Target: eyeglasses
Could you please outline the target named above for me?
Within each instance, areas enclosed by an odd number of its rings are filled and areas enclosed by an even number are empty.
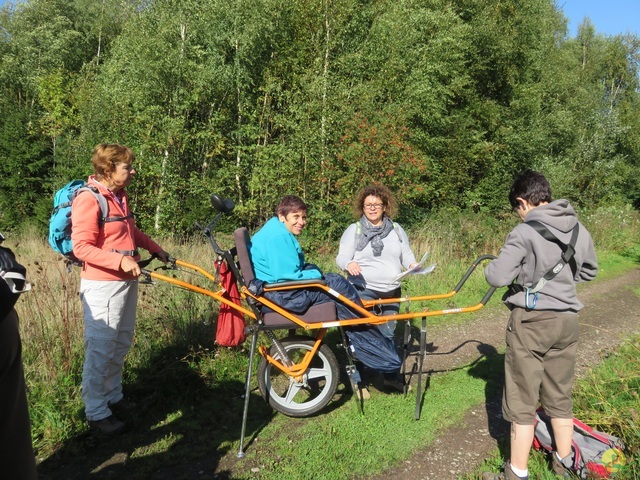
[[[374,203],[376,204],[371,203],[367,203],[362,206],[366,209],[379,209],[383,207],[383,204],[379,203]]]

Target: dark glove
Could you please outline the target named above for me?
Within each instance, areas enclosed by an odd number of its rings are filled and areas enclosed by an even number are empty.
[[[256,278],[254,278],[249,282],[248,289],[253,295],[258,296],[262,295],[264,291],[264,287],[265,282]]]

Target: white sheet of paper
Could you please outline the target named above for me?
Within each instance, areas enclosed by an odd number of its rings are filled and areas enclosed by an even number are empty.
[[[396,281],[400,280],[406,276],[410,274],[427,274],[432,272],[435,268],[436,264],[431,265],[423,268],[423,266],[429,254],[425,253],[420,261],[414,267],[399,274],[395,278]]]

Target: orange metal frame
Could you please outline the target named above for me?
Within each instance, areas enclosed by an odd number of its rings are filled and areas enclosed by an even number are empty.
[[[278,313],[300,328],[307,330],[316,330],[317,332],[313,349],[307,353],[300,363],[289,366],[284,364],[270,355],[267,348],[259,347],[260,354],[268,361],[284,373],[299,381],[320,347],[328,328],[335,327],[342,327],[366,324],[379,325],[393,320],[400,321],[406,321],[418,318],[443,315],[474,312],[480,309],[485,305],[481,302],[473,306],[449,309],[431,310],[380,316],[374,314],[368,308],[381,304],[417,301],[429,301],[450,298],[457,294],[460,287],[482,259],[491,257],[486,255],[476,261],[456,288],[448,293],[375,300],[363,300],[363,307],[353,302],[344,296],[320,282],[312,281],[302,284],[279,286],[272,284],[265,287],[265,291],[273,291],[306,288],[322,289],[337,300],[363,316],[357,318],[308,323],[274,303],[264,296],[254,295],[246,286],[241,285],[239,290],[242,297],[245,301],[250,298]],[[145,274],[152,278],[163,281],[188,290],[208,296],[219,302],[227,305],[254,320],[258,320],[256,314],[250,309],[244,307],[224,297],[225,290],[221,285],[219,290],[214,291],[203,288],[188,282],[155,272],[144,270]],[[215,283],[220,283],[215,275],[200,267],[180,260],[174,260],[175,265],[197,272]]]
[[[152,271],[143,272],[152,278],[170,283],[179,287],[186,289],[211,297],[218,302],[223,303],[233,308],[257,321],[256,315],[249,309],[243,307],[231,301],[223,296],[225,291],[222,287],[217,291],[211,291],[190,283]],[[201,267],[176,259],[174,263],[179,266],[196,271],[215,283],[219,283],[214,275]]]
[[[258,349],[261,355],[270,363],[275,366],[284,373],[294,378],[298,382],[302,381],[302,376],[308,369],[313,358],[320,347],[326,333],[327,329],[320,329],[315,339],[313,349],[307,352],[301,362],[291,366],[287,366],[270,355],[267,348],[261,345]]]

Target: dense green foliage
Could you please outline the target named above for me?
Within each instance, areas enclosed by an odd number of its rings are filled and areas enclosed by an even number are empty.
[[[43,230],[47,220],[53,192],[68,180],[91,173],[89,158],[95,143],[118,142],[131,146],[137,154],[138,179],[130,189],[137,217],[143,228],[161,233],[182,233],[207,216],[209,192],[232,197],[245,224],[255,227],[271,214],[274,204],[285,192],[301,195],[313,208],[312,232],[317,239],[335,238],[349,219],[349,202],[364,182],[381,181],[394,188],[401,202],[400,220],[411,228],[432,211],[450,208],[498,213],[505,208],[505,189],[513,175],[527,166],[540,169],[550,177],[556,196],[566,196],[579,205],[597,206],[606,202],[638,205],[640,198],[639,38],[634,35],[602,36],[585,20],[575,39],[567,36],[567,22],[553,0],[383,0],[374,2],[361,0],[30,0],[0,9],[0,223],[3,229],[17,228],[29,218]]]

